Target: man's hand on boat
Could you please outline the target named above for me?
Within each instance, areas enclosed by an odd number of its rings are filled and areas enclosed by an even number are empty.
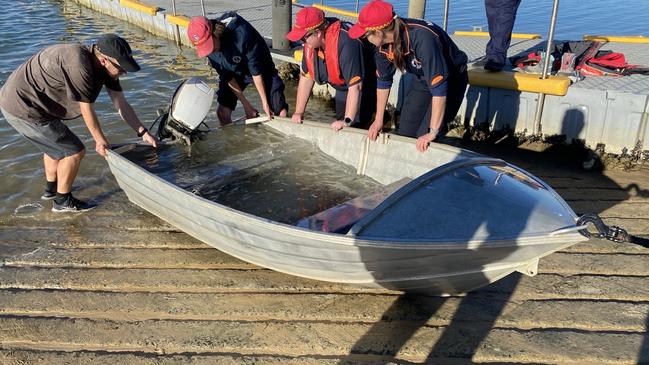
[[[158,146],[158,141],[157,137],[153,136],[150,132],[146,131],[142,136],[142,139],[144,143],[145,143],[152,146],[152,147],[157,148]]]
[[[437,132],[436,130],[433,132],[427,133],[417,138],[416,146],[417,150],[421,152],[425,152],[428,148],[429,144],[434,141],[436,137]]]
[[[293,123],[300,124],[303,122],[303,113],[294,112],[291,118],[291,119]]]
[[[248,105],[244,104],[244,111],[246,115],[246,119],[249,119],[258,117],[259,115],[258,111],[248,103]]]
[[[106,157],[107,153],[106,150],[110,148],[110,145],[108,141],[104,138],[100,138],[96,140],[96,144],[95,149],[98,154],[103,157]]]
[[[331,123],[331,128],[336,132],[340,131],[341,130],[345,127],[347,126],[347,125],[344,120],[337,120]]]
[[[268,102],[264,101],[262,105],[263,105],[263,109],[265,113],[268,117],[268,121],[269,120],[273,119],[273,113],[269,106]]]
[[[380,133],[383,127],[383,122],[380,120],[375,120],[371,125],[369,129],[368,130],[368,137],[371,141],[375,141]]]

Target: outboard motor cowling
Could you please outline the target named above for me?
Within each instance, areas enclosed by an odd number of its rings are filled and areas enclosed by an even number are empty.
[[[170,138],[173,140],[178,140],[188,145],[197,139],[201,139],[210,129],[204,130],[198,129],[203,123],[212,106],[214,95],[214,90],[199,78],[194,77],[184,81],[175,91],[169,107],[158,117],[154,123],[159,123],[157,132],[157,136],[160,140]]]

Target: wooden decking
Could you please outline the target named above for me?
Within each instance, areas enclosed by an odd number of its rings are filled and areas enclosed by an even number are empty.
[[[649,251],[632,245],[593,240],[542,259],[537,277],[512,275],[495,284],[464,296],[445,298],[403,296],[394,292],[358,289],[348,286],[302,279],[255,267],[214,250],[129,204],[122,192],[109,193],[96,211],[74,217],[61,217],[48,213],[36,218],[11,218],[3,220],[0,235],[0,364],[215,364],[248,363],[290,364],[387,363],[553,363],[622,364],[649,363],[648,317],[649,313]],[[579,213],[595,212],[636,234],[649,234],[649,176],[648,171],[589,173],[524,160],[515,162],[549,182]]]

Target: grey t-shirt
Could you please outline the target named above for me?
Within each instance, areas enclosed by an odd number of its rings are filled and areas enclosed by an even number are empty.
[[[122,91],[119,81],[112,79],[101,65],[94,61],[91,48],[78,44],[61,44],[47,47],[37,53],[16,69],[9,77],[0,91],[0,106],[9,113],[21,119],[36,123],[40,123],[52,120],[65,120],[80,117],[80,110],[78,102],[94,103],[104,84],[109,89],[116,91]]]

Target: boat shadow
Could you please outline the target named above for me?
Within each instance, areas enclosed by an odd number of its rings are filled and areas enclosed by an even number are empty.
[[[501,356],[509,356],[514,350],[511,346],[517,345],[498,343],[498,339],[506,338],[505,332],[512,330],[518,332],[525,329],[510,318],[501,320],[507,306],[515,307],[525,300],[514,298],[515,292],[531,290],[525,287],[518,288],[523,275],[514,273],[490,285],[462,296],[440,297],[405,294],[398,296],[381,317],[352,347],[349,355],[339,358],[339,364],[366,363],[358,360],[370,356],[374,357],[369,364],[409,363],[408,354],[417,353],[416,362],[420,363],[421,353],[428,353],[423,363],[444,363],[449,360],[471,363],[475,355],[481,351],[489,353],[494,346],[501,347]],[[539,152],[514,148],[488,147],[477,151],[511,162],[544,179],[552,179],[548,185],[562,184],[563,171],[579,171],[587,181],[597,181],[597,185],[623,192],[617,200],[601,200],[588,212],[573,208],[578,215],[586,213],[600,213],[633,196],[648,197],[649,191],[641,189],[635,182],[623,188],[599,170],[583,171],[582,163],[590,154],[565,157],[565,146],[556,145]],[[584,116],[580,110],[569,110],[562,131],[577,135],[584,126]],[[638,363],[647,363],[649,359],[649,334],[645,336],[637,357]],[[502,223],[485,218],[483,222],[472,223],[475,230],[484,227],[489,231],[489,227]],[[524,229],[529,216],[518,217],[520,232]],[[579,197],[570,199],[564,196],[570,206],[581,202]],[[500,252],[499,257],[493,257],[493,263],[505,257],[512,252]],[[568,184],[567,189],[581,186]],[[649,315],[645,323],[649,328]],[[475,150],[476,144],[467,148]],[[377,268],[368,267],[369,272]],[[528,280],[541,280],[537,277]]]
[[[359,360],[359,355],[367,355],[378,356],[367,363],[378,364],[411,363],[399,356],[400,351],[418,350],[420,346],[412,341],[428,344],[432,342],[432,346],[425,360],[412,363],[442,363],[446,360],[452,359],[469,361],[492,330],[519,281],[521,274],[513,274],[502,282],[467,294],[462,297],[440,297],[404,294],[398,297],[383,314],[380,321],[373,325],[353,346],[349,355],[341,358],[338,364],[355,364],[364,362]],[[460,302],[449,321],[445,307],[454,307],[458,298]]]
[[[471,359],[494,328],[497,321],[518,285],[521,274],[512,274],[499,282],[462,296],[441,297],[407,294],[398,297],[383,314],[380,321],[373,325],[368,332],[353,345],[349,356],[340,360],[340,364],[356,363],[355,357],[359,355],[369,355],[378,356],[381,360],[372,360],[372,364],[402,363],[401,353],[428,351],[425,363],[433,363],[450,359]],[[485,226],[488,231],[501,222],[486,220],[472,223],[474,232]],[[505,258],[515,251],[515,246],[510,250],[498,250],[498,256],[491,257],[493,263]],[[525,228],[526,219],[518,219],[520,231]],[[490,279],[486,276],[473,280],[486,284]],[[368,272],[381,271],[380,267],[368,267]],[[431,349],[421,348],[423,343]]]

